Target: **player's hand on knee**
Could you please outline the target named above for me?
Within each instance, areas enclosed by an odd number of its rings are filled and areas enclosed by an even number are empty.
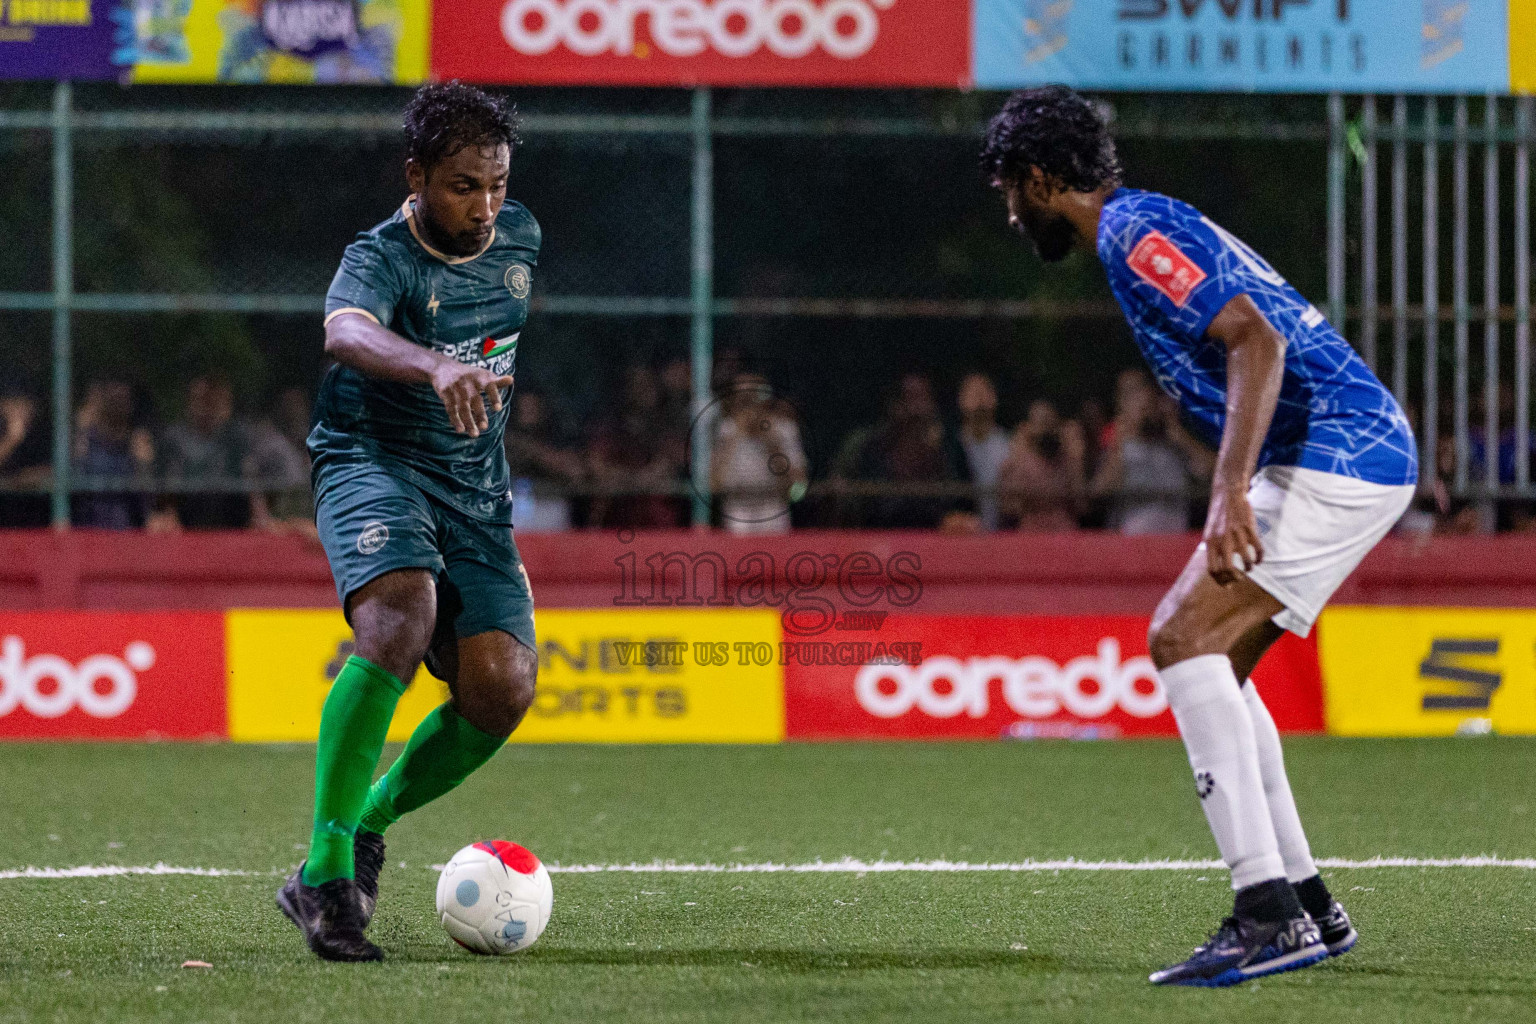
[[[1263,560],[1263,548],[1255,517],[1244,490],[1237,489],[1213,491],[1204,537],[1207,548],[1208,570],[1213,579],[1222,586],[1232,583]]]
[[[489,415],[502,409],[502,388],[512,387],[513,377],[499,376],[478,367],[446,359],[432,375],[432,386],[444,403],[451,426],[458,433],[477,438],[482,431],[489,429]]]

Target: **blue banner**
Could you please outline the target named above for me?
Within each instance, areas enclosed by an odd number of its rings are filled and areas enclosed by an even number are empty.
[[[975,75],[978,88],[1008,88],[1053,82],[1091,89],[1204,91],[1501,93],[1509,91],[1508,13],[1506,0],[975,0]]]

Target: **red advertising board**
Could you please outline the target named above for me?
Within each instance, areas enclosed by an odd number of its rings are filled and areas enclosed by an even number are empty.
[[[7,612],[0,616],[0,739],[189,739],[222,738],[227,734],[225,682],[224,614],[217,612],[121,613],[105,612]]]
[[[921,645],[914,664],[827,665],[798,663],[791,649],[785,665],[786,726],[788,739],[891,739],[1100,738],[1177,735],[1175,723],[1147,652],[1148,618],[1137,616],[893,616],[886,617],[875,639],[884,644]],[[1281,731],[1321,732],[1324,726],[1321,683],[1315,642],[1288,635],[1275,646],[1255,673],[1255,680]]]
[[[648,85],[966,86],[970,77],[971,0],[537,0],[458,0],[433,5],[430,64],[433,78],[516,84]]]

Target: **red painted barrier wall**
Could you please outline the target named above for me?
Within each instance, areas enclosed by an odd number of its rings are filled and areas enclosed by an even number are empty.
[[[768,538],[739,538],[716,532],[639,533],[626,541],[609,532],[522,535],[517,538],[540,604],[549,607],[606,607],[677,602],[682,561],[696,565],[700,606],[711,594],[707,561],[727,568],[733,604],[744,604],[735,588],[763,584],[837,596],[839,572],[856,592],[913,579],[921,590],[913,604],[899,605],[894,597],[875,602],[880,609],[938,614],[1148,614],[1198,543],[1194,536],[1127,538],[1106,534],[1006,534],[967,538],[897,532],[804,532]],[[0,531],[0,609],[220,609],[230,607],[327,607],[337,602],[324,554],[316,541],[255,533],[193,533],[174,535],[94,531]],[[1342,603],[1411,604],[1518,607],[1536,605],[1536,536],[1507,535],[1488,538],[1389,539],[1371,554],[1335,599]],[[658,565],[667,579],[663,595],[652,595],[649,576]]]

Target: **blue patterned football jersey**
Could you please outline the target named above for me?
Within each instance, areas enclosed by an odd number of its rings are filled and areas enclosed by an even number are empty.
[[[1409,423],[1397,401],[1320,312],[1247,245],[1186,203],[1156,193],[1120,188],[1107,199],[1099,224],[1096,247],[1111,287],[1158,382],[1179,403],[1194,430],[1213,446],[1219,445],[1226,418],[1227,349],[1221,342],[1205,337],[1210,322],[1233,297],[1246,293],[1272,326],[1286,339],[1283,380],[1277,408],[1259,458],[1259,465],[1297,466],[1391,486],[1417,482],[1416,446]]]

